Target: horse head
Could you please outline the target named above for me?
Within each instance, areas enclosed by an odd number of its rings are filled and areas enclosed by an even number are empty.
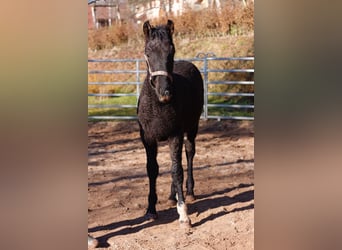
[[[172,37],[174,29],[174,25],[172,21],[168,20],[166,25],[160,25],[155,27],[150,25],[149,21],[146,21],[143,26],[143,30],[145,38],[145,57],[148,69],[148,74],[147,79],[155,91],[160,102],[165,103],[169,102],[171,100],[173,93],[173,78],[172,76],[175,50]]]

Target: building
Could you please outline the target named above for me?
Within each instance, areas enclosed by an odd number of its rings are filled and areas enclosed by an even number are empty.
[[[88,29],[94,28],[98,29],[99,27],[110,26],[114,23],[121,22],[122,20],[122,14],[125,14],[126,10],[125,5],[127,5],[127,0],[88,0]]]

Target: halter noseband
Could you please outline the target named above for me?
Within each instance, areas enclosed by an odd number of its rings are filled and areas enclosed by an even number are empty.
[[[171,74],[170,74],[166,71],[154,71],[152,72],[148,59],[148,58],[145,53],[144,56],[148,67],[148,71],[150,75],[150,82],[152,82],[152,76],[166,76],[172,81],[173,79]]]

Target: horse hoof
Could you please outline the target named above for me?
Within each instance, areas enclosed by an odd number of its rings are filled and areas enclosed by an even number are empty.
[[[88,247],[92,248],[96,248],[98,245],[98,240],[89,235],[88,236]]]
[[[154,220],[158,219],[158,215],[156,214],[150,213],[146,213],[145,218],[147,219],[145,220],[150,220],[154,221]]]
[[[187,229],[192,227],[191,222],[190,220],[185,220],[187,221],[179,221],[180,223],[180,228]]]
[[[195,200],[195,196],[193,195],[186,195],[186,201],[190,201],[191,202]]]
[[[171,206],[175,206],[177,203],[177,201],[172,199],[169,199],[167,202],[168,205]]]

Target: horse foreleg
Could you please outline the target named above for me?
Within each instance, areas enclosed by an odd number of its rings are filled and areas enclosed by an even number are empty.
[[[172,176],[172,181],[176,192],[177,204],[177,211],[179,215],[179,221],[182,226],[191,226],[191,222],[187,212],[187,207],[184,200],[183,187],[183,178],[184,180],[182,164],[181,160],[182,156],[183,135],[169,138],[169,144],[172,164],[171,168]]]
[[[157,219],[156,204],[157,200],[156,187],[156,180],[159,173],[159,167],[157,161],[157,143],[150,144],[144,143],[145,148],[147,157],[147,170],[149,181],[149,187],[148,204],[148,208],[146,214],[146,218],[149,219]]]

